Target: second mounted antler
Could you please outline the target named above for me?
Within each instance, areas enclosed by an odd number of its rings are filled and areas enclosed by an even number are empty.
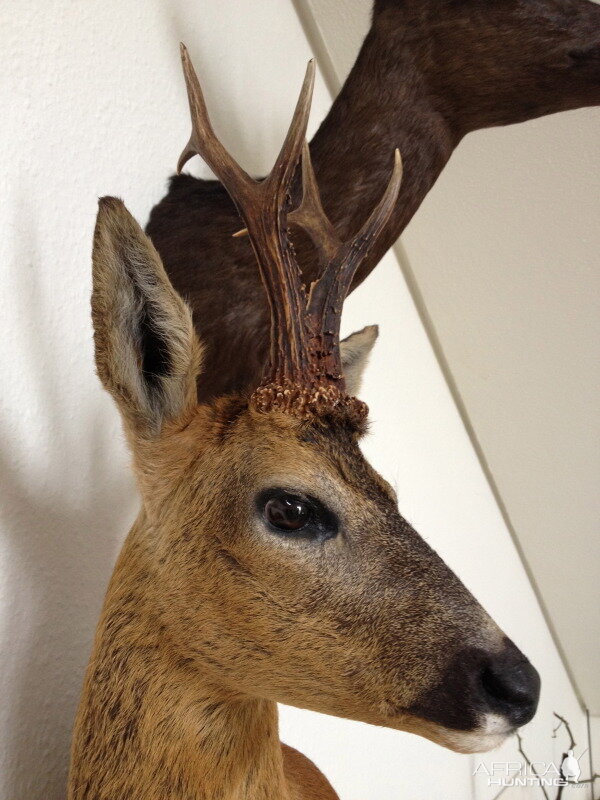
[[[225,149],[214,133],[199,82],[186,48],[182,44],[181,51],[192,122],[192,134],[178,162],[178,171],[196,154],[203,158],[226,188],[243,220],[252,244],[268,299],[271,318],[271,341],[269,365],[260,386],[252,394],[252,403],[261,411],[279,410],[299,416],[343,410],[359,417],[366,416],[366,407],[356,399],[347,396],[341,366],[339,335],[342,307],[355,273],[383,230],[396,203],[402,178],[401,154],[396,150],[391,177],[381,199],[359,231],[348,241],[342,242],[323,210],[306,140],[306,133],[315,75],[314,61],[310,60],[290,127],[273,169],[264,180],[258,181],[247,174]],[[306,292],[289,235],[289,225],[301,227],[314,243],[319,258],[320,274]],[[301,159],[302,199],[296,208],[292,207],[292,185]]]

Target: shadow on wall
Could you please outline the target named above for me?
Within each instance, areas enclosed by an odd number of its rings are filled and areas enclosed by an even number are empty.
[[[4,612],[0,619],[3,667],[11,692],[3,693],[1,714],[9,739],[2,744],[4,766],[0,780],[0,796],[9,800],[60,800],[64,798],[72,722],[99,609],[116,552],[125,531],[123,517],[135,514],[135,492],[125,467],[116,418],[99,404],[91,353],[91,327],[88,341],[80,341],[79,352],[70,355],[68,316],[61,319],[61,302],[72,306],[73,298],[62,298],[59,285],[53,293],[41,288],[53,265],[44,264],[36,239],[33,216],[25,202],[15,204],[15,244],[8,289],[20,323],[11,334],[11,381],[3,392],[0,422],[0,528],[2,532],[1,558],[7,578],[0,591]],[[15,417],[14,403],[26,401],[21,413]],[[85,358],[89,365],[87,374],[78,362]],[[57,284],[61,281],[60,271],[54,276]]]

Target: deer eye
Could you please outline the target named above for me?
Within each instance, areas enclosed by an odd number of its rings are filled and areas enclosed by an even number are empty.
[[[284,531],[297,531],[304,528],[310,517],[310,509],[307,503],[294,495],[281,495],[272,497],[265,503],[264,510],[265,519],[272,525],[277,528]]]
[[[282,489],[272,489],[261,493],[257,499],[257,509],[271,530],[282,534],[297,535],[322,541],[336,535],[338,530],[337,518],[322,503],[315,498],[289,492]]]

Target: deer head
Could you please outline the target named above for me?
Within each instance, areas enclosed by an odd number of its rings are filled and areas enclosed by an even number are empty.
[[[247,395],[222,396],[204,405],[197,402],[196,381],[201,375],[202,352],[188,307],[172,288],[154,246],[118,199],[101,200],[93,251],[94,284],[92,302],[97,367],[100,377],[120,408],[144,504],[136,541],[145,561],[154,613],[178,659],[210,681],[218,697],[261,698],[413,732],[460,751],[486,750],[534,715],[539,691],[538,674],[444,563],[398,513],[395,491],[367,464],[358,446],[366,426],[367,407],[353,396],[376,331],[371,327],[339,345],[341,307],[356,269],[378,237],[396,201],[401,181],[401,163],[397,152],[386,191],[363,227],[350,241],[342,242],[323,212],[304,140],[315,68],[310,63],[289,132],[271,174],[260,183],[251,179],[224,149],[212,130],[196,75],[184,48],[182,53],[193,127],[179,164],[200,153],[226,187],[237,206],[253,246],[271,310],[271,359],[262,383]],[[306,291],[288,235],[289,225],[300,226],[313,240],[322,264],[320,276]],[[301,161],[301,202],[292,203],[291,184]]]

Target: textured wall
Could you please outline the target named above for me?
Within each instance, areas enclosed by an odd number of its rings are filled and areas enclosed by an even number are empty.
[[[248,169],[267,169],[284,132],[310,50],[291,3],[280,0],[143,0],[91,0],[84,4],[64,0],[23,0],[14,6],[0,33],[3,56],[0,173],[5,177],[0,216],[1,321],[0,510],[0,635],[2,702],[0,706],[0,800],[58,800],[63,797],[71,724],[98,612],[115,555],[138,505],[116,413],[94,375],[89,310],[91,238],[98,194],[119,194],[142,221],[160,195],[188,133],[187,110],[178,61],[178,40],[187,41],[202,76],[218,130]],[[535,749],[544,750],[553,706],[579,722],[577,706],[520,563],[458,417],[394,258],[390,255],[349,304],[345,322],[348,329],[379,321],[383,331],[364,393],[372,408],[373,432],[364,449],[398,489],[402,511],[450,563],[543,672],[544,688],[542,711],[527,733]],[[472,761],[410,736],[285,708],[282,717],[283,738],[314,757],[346,800],[378,800],[405,796],[415,800],[456,800],[492,796],[482,785],[472,786]],[[329,105],[328,95],[320,81],[315,96],[313,126]]]

